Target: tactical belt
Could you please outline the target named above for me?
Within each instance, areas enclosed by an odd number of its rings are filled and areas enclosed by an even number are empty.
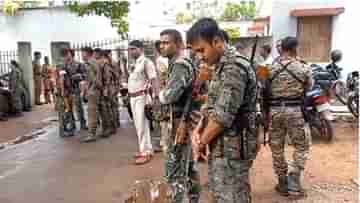
[[[147,90],[142,90],[132,93],[128,93],[130,98],[131,96],[132,98],[145,95],[146,91]]]
[[[270,101],[270,106],[288,106],[290,107],[295,106],[293,107],[297,106],[301,106],[302,104],[302,102],[298,101],[272,101],[271,103]]]

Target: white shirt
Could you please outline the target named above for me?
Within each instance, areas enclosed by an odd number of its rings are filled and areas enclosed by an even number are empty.
[[[155,67],[152,61],[144,56],[145,55],[141,55],[135,62],[135,67],[130,68],[128,83],[128,89],[129,93],[134,93],[147,89],[147,88],[150,84],[149,85],[150,79],[156,78],[156,72]]]
[[[160,57],[162,56],[158,57],[156,61],[157,65],[157,68],[160,74],[161,73],[167,72],[168,66],[168,59],[164,57]]]
[[[273,64],[274,58],[270,55],[265,59],[266,60],[261,63],[263,65],[269,65]]]

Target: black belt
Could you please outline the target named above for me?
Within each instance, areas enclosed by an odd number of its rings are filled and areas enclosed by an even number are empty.
[[[270,104],[270,106],[287,106],[292,107],[301,106],[303,103],[299,101],[271,101]]]

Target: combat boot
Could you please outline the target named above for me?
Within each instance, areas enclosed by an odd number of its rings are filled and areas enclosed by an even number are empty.
[[[80,129],[83,130],[88,130],[88,128],[86,124],[86,120],[81,120],[80,125]]]
[[[106,138],[110,137],[113,133],[113,129],[107,127],[105,128],[104,129],[102,133],[101,132],[101,137]]]
[[[199,195],[190,195],[189,198],[189,203],[199,203],[199,198],[200,200]]]
[[[288,190],[288,177],[286,176],[279,176],[278,179],[278,183],[275,187],[275,189],[279,194],[283,196],[287,196],[289,195]]]
[[[80,141],[84,143],[95,142],[97,139],[96,135],[92,134],[88,134],[88,135],[82,138],[81,139]]]
[[[289,173],[288,180],[287,178],[288,186],[288,191],[289,195],[293,196],[300,197],[305,195],[305,192],[300,183],[300,173]]]

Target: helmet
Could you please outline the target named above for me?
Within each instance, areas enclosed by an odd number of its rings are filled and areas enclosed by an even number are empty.
[[[342,58],[342,52],[339,50],[332,50],[330,54],[332,62],[336,63],[337,62],[341,60]]]

